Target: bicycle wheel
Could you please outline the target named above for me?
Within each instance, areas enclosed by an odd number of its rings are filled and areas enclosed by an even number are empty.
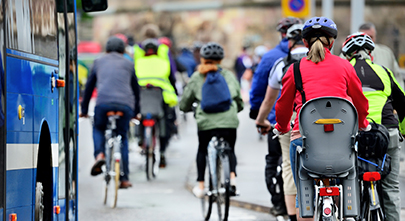
[[[216,200],[218,212],[218,216],[219,220],[223,220],[226,221],[228,220],[230,201],[230,171],[229,160],[228,155],[224,155],[217,159],[217,174],[218,194]]]
[[[154,143],[153,128],[151,127],[146,127],[145,130],[144,145],[145,147],[146,165],[145,169],[147,180],[150,180],[155,177],[155,171],[154,167],[156,159],[154,151]]]
[[[105,204],[106,206],[109,193],[109,191],[108,189],[111,178],[111,173],[112,157],[112,147],[106,145],[106,160],[104,176],[104,206]],[[108,143],[107,141],[106,143]]]
[[[212,177],[210,173],[207,174],[209,174],[209,178],[207,182],[206,180],[206,183],[208,187],[208,191],[206,195],[201,199],[202,205],[202,211],[204,219],[205,220],[209,220],[212,212],[212,207],[214,200],[214,196],[212,193],[213,190]]]
[[[120,163],[121,162],[117,161],[115,162],[114,163],[114,179],[115,183],[114,187],[114,197],[113,201],[111,205],[112,208],[115,208],[117,203],[118,194],[120,173]]]

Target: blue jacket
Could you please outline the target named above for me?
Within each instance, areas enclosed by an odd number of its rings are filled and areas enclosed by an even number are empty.
[[[269,73],[273,66],[276,60],[282,57],[285,57],[288,53],[288,41],[285,37],[276,47],[269,51],[263,56],[261,61],[258,66],[253,76],[253,78],[250,93],[250,100],[251,110],[259,110],[261,104],[264,99],[266,93],[268,82]],[[269,123],[276,124],[275,117],[275,113],[274,104],[273,108],[268,117]]]

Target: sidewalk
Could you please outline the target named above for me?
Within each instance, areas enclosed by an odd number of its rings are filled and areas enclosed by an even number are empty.
[[[244,110],[239,114],[240,124],[239,126],[235,150],[237,157],[237,186],[241,196],[231,198],[231,205],[262,212],[269,213],[271,207],[270,196],[266,188],[264,175],[265,161],[265,156],[267,153],[267,136],[260,140],[255,128],[254,121],[249,118],[249,107],[247,104]],[[401,220],[405,220],[405,164],[404,160],[405,152],[405,148],[402,148],[401,153],[401,165],[400,178],[402,206],[401,216]],[[189,171],[185,185],[187,189],[191,190],[196,183],[197,172],[195,163],[189,166]]]

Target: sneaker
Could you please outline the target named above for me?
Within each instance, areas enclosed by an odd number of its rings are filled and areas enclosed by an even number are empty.
[[[165,156],[163,155],[160,156],[159,168],[165,168],[166,166]]]
[[[239,190],[238,192],[235,185],[231,185],[229,193],[230,193],[230,196],[239,196]]]
[[[132,183],[131,183],[128,181],[121,181],[120,185],[119,186],[120,189],[126,189],[130,187],[132,187]]]
[[[91,169],[91,175],[94,176],[98,175],[102,173],[102,168],[101,168],[105,163],[105,157],[104,153],[99,153],[96,158],[96,162],[94,164]]]
[[[275,215],[273,216],[287,215],[287,211],[285,207],[279,206],[275,206],[271,208],[270,209],[270,214]]]
[[[202,188],[201,190],[198,186],[195,186],[192,190],[193,194],[198,198],[202,198],[205,196],[205,192]]]

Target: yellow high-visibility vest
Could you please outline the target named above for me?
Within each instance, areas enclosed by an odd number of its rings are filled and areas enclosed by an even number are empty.
[[[169,50],[168,46],[162,44],[159,45],[157,55],[153,55],[145,56],[145,51],[137,45],[134,46],[134,59],[135,69],[136,75],[138,79],[138,84],[141,86],[145,86],[148,84],[159,87],[163,90],[163,94],[164,102],[171,107],[177,105],[178,99],[174,88],[170,82],[169,78],[170,74],[170,69]]]

